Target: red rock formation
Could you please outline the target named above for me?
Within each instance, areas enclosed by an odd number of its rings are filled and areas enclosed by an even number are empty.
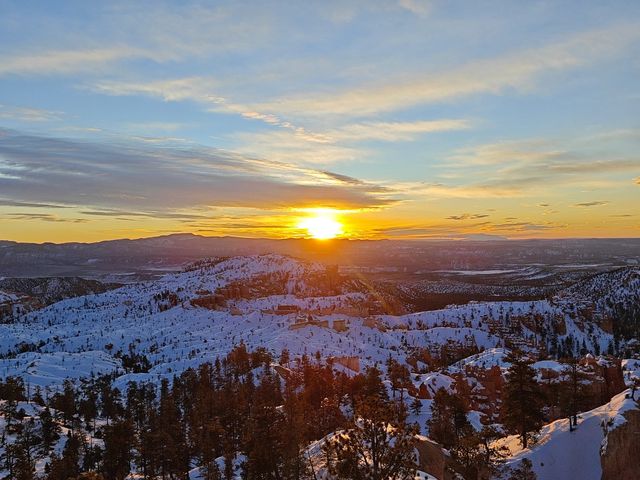
[[[632,410],[623,414],[627,421],[622,425],[618,427],[607,435],[606,449],[601,452],[602,480],[637,480],[640,476],[640,410]]]

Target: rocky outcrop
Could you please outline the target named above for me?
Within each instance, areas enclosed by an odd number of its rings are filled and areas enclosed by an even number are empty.
[[[602,480],[635,480],[640,478],[640,410],[629,410],[622,415],[626,418],[626,422],[609,432],[605,439],[601,454]]]
[[[443,449],[440,444],[426,437],[418,436],[416,444],[416,448],[418,452],[418,469],[427,473],[439,480],[453,480],[454,476],[450,467],[451,460],[447,453]]]

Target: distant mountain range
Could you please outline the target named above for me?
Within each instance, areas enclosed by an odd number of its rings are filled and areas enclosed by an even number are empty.
[[[554,265],[569,264],[602,264],[608,268],[640,263],[640,239],[505,240],[474,237],[458,241],[426,240],[345,240],[320,241],[303,239],[268,239],[225,237],[206,237],[189,234],[174,234],[152,238],[112,240],[93,243],[22,243],[10,241],[0,241],[0,276],[9,277],[81,276],[113,281],[127,281],[127,275],[134,277],[129,280],[152,279],[198,259],[212,257],[277,253],[330,264],[390,266],[411,272],[418,269],[487,269],[506,264],[517,265],[537,263]]]

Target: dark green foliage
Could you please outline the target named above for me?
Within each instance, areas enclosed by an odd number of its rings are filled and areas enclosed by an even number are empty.
[[[526,458],[521,461],[519,466],[511,471],[508,480],[536,480],[537,476],[533,469],[532,462]]]
[[[510,431],[519,435],[523,448],[527,447],[529,441],[542,427],[544,418],[543,411],[544,396],[536,379],[536,372],[531,366],[531,361],[519,352],[515,352],[506,359],[511,365],[507,373],[507,379],[503,393],[503,405],[502,412],[503,422]]]
[[[406,420],[406,411],[401,403],[387,402],[378,395],[359,399],[357,404],[354,418],[343,432],[338,434],[326,447],[328,457],[330,461],[330,471],[340,479],[363,480],[408,480],[414,478],[417,466],[414,450],[416,427],[407,425]]]
[[[432,415],[430,419],[427,423],[430,439],[431,438],[448,449],[458,446],[461,437],[469,433],[472,429],[471,425],[466,417],[467,409],[459,395],[450,394],[441,387],[436,393],[433,400],[432,409]]]

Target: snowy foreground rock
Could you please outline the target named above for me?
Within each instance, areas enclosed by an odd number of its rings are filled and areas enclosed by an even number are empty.
[[[637,435],[640,430],[640,412],[638,403],[630,398],[630,391],[628,390],[615,396],[606,404],[580,415],[577,429],[571,433],[568,420],[561,419],[544,426],[535,445],[527,449],[522,450],[516,436],[510,436],[496,442],[509,448],[510,456],[507,462],[507,466],[515,466],[524,458],[528,458],[531,462],[539,480],[574,479],[586,480],[615,479],[635,479],[639,476],[631,476],[629,472],[637,475],[640,470],[640,443]],[[636,393],[636,400],[640,400],[640,395]]]

